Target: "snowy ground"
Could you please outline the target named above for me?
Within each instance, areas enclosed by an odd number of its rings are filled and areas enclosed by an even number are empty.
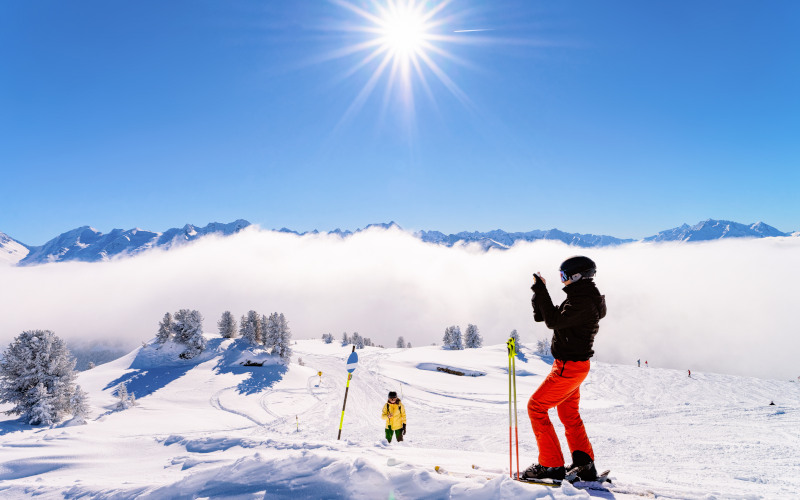
[[[351,381],[341,442],[337,437],[346,380],[345,361],[351,348],[314,340],[297,341],[292,365],[240,366],[249,354],[218,338],[209,340],[209,350],[192,363],[165,360],[168,356],[151,348],[139,349],[118,360],[82,373],[78,381],[89,394],[93,410],[87,425],[32,428],[10,418],[0,421],[0,498],[327,498],[402,499],[589,498],[798,498],[800,486],[800,383],[711,374],[657,369],[595,363],[582,391],[582,414],[594,446],[599,469],[612,469],[613,491],[579,491],[568,485],[558,489],[516,483],[508,478],[508,390],[506,346],[451,352],[435,347],[359,350],[360,362]],[[527,398],[549,370],[548,363],[526,350],[517,365],[521,469],[536,460],[535,444],[525,410]],[[386,444],[379,413],[389,390],[400,391],[409,416],[406,442]],[[123,380],[137,396],[138,406],[117,412],[112,391]],[[438,365],[477,376],[457,376],[436,371]]]

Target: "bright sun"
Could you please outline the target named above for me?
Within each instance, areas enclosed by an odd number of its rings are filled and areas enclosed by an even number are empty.
[[[394,57],[407,59],[420,54],[426,44],[427,30],[424,14],[418,9],[414,9],[412,4],[393,4],[384,13],[378,27],[380,42],[392,52]]]
[[[363,23],[355,27],[349,24],[345,30],[363,35],[358,42],[333,52],[331,58],[355,58],[357,54],[362,54],[344,76],[349,77],[361,73],[364,68],[372,68],[371,74],[347,111],[345,118],[358,112],[381,81],[387,83],[384,95],[384,109],[391,102],[399,102],[409,117],[414,114],[414,86],[422,89],[430,99],[434,100],[434,92],[429,81],[432,76],[463,103],[467,104],[469,99],[437,63],[437,59],[447,59],[459,65],[463,62],[443,48],[444,44],[462,42],[444,27],[453,23],[454,15],[443,16],[452,0],[373,0],[356,2],[352,0],[330,0],[341,7],[357,15]]]

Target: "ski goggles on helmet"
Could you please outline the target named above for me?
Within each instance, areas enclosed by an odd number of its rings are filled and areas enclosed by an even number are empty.
[[[561,270],[560,273],[560,277],[562,282],[565,282],[569,280],[570,278],[570,276],[563,270]]]

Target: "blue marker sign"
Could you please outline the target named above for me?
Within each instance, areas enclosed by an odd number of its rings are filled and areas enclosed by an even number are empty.
[[[357,352],[353,351],[348,358],[347,363],[347,370],[349,373],[353,373],[356,368],[358,361],[358,357]]]

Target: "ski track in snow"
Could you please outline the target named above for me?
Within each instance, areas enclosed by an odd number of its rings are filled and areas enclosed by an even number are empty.
[[[220,372],[214,359],[201,362],[127,411],[111,411],[116,400],[106,386],[128,371],[132,355],[80,374],[79,382],[89,393],[95,416],[87,426],[30,428],[12,420],[0,421],[0,497],[5,498],[305,498],[429,498],[438,499],[551,498],[639,498],[712,499],[797,498],[800,491],[800,384],[723,375],[687,372],[595,363],[582,389],[582,415],[593,444],[599,469],[611,469],[612,486],[606,491],[520,484],[508,478],[508,426],[507,359],[504,345],[464,351],[445,351],[435,348],[358,350],[359,363],[350,383],[341,441],[337,439],[347,375],[345,364],[351,348],[317,341],[300,341],[292,347],[306,366],[293,363],[283,375],[257,392],[240,389],[252,372]],[[550,369],[547,363],[529,352],[527,362],[517,361],[518,426],[521,470],[538,458],[526,410],[527,399]],[[400,392],[408,415],[408,433],[403,443],[385,443],[380,412],[389,390]],[[463,377],[419,368],[421,363],[437,363],[487,374],[479,377]],[[569,461],[560,421],[550,412]]]

